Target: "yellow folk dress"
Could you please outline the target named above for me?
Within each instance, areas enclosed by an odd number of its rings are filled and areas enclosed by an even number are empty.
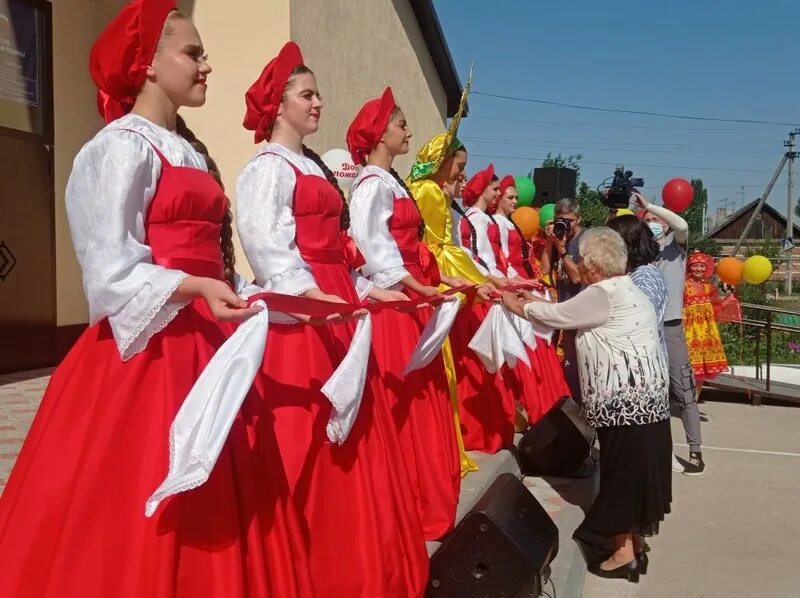
[[[478,314],[475,305],[462,310],[451,333],[450,341],[443,348],[446,366],[452,369],[452,375],[448,372],[451,383],[451,399],[455,405],[466,449],[492,453],[507,447],[513,440],[513,418],[503,417],[497,406],[503,399],[495,376],[486,371],[477,357],[467,348],[470,334],[475,332],[482,316]],[[437,261],[441,274],[477,284],[485,283],[487,279],[478,269],[468,254],[454,242],[451,200],[435,181],[426,178],[410,182],[409,187],[415,199],[425,222],[425,230],[423,240]],[[466,463],[462,460],[462,472]]]

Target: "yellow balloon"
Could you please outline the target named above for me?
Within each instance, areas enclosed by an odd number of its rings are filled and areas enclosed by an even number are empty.
[[[768,258],[761,255],[757,255],[749,258],[744,262],[743,271],[743,277],[745,281],[751,284],[760,284],[768,280],[772,273],[772,265]]]

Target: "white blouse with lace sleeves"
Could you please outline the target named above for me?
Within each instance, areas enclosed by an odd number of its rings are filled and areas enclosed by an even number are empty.
[[[247,165],[237,181],[236,192],[236,222],[243,249],[255,275],[257,283],[269,291],[293,295],[299,295],[318,286],[311,270],[302,258],[296,243],[296,227],[292,208],[296,177],[285,157],[261,151]]]
[[[488,228],[491,222],[487,214],[476,208],[471,208],[467,211],[466,216],[475,229],[477,256],[485,263],[486,268],[482,267],[480,263],[475,259],[473,254],[470,250],[468,252],[482,273],[498,277],[505,277],[505,275],[498,269],[495,256],[489,240],[488,232]]]
[[[185,277],[185,273],[153,264],[151,249],[145,243],[145,219],[147,207],[155,192],[161,171],[161,162],[148,140],[152,141],[176,165],[198,166],[202,158],[172,134],[138,117],[128,116],[108,126],[82,148],[75,160],[65,193],[66,209],[74,247],[83,275],[83,284],[88,303],[90,325],[107,317],[121,357],[125,361],[145,348],[149,339],[165,327],[189,301],[173,302],[169,299]],[[138,131],[120,130],[126,126]]]
[[[402,257],[394,239],[390,232],[388,224],[393,212],[395,193],[379,175],[372,171],[378,167],[366,166],[354,182],[354,187],[350,197],[350,234],[364,257],[366,264],[361,268],[361,272],[379,287],[384,289],[392,287],[411,274],[404,267]]]
[[[601,325],[609,319],[611,306],[608,294],[600,287],[592,285],[588,287],[576,296],[562,303],[538,302],[539,301],[527,303],[524,307],[525,317],[530,320],[535,320],[549,327],[557,329],[590,329]]]

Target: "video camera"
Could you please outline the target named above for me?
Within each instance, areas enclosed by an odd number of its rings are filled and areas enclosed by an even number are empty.
[[[614,170],[613,179],[608,191],[604,196],[601,193],[601,200],[604,205],[611,209],[615,209],[628,208],[630,204],[630,198],[635,188],[639,188],[644,186],[644,178],[633,177],[633,172],[629,170],[625,172],[623,164],[618,164]]]

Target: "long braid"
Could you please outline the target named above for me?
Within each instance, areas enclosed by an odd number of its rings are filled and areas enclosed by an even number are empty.
[[[319,166],[326,178],[337,191],[340,195],[342,200],[342,210],[340,222],[340,226],[341,230],[348,230],[350,226],[350,219],[349,208],[343,192],[339,185],[333,173],[322,160],[318,154],[303,144],[302,148],[304,156],[314,161]]]
[[[220,241],[220,247],[223,259],[225,277],[230,286],[235,286],[235,255],[233,242],[232,218],[230,200],[226,197],[226,210],[221,224]],[[207,147],[188,127],[184,119],[179,115],[176,121],[176,132],[182,137],[187,140],[196,151],[203,156],[209,173],[213,176],[220,186],[224,190],[220,171],[216,163],[211,156]]]
[[[451,207],[462,216],[462,220],[467,222],[470,232],[470,250],[473,258],[483,267],[488,270],[488,267],[482,258],[478,255],[477,244],[477,233],[475,228],[467,216],[466,213],[456,200],[452,198],[451,203]]]
[[[405,182],[394,168],[390,168],[389,172],[394,178],[412,201],[415,207],[418,211],[420,215],[420,223],[418,229],[418,240],[422,241],[424,239],[425,227],[425,223],[418,205],[413,194]]]

